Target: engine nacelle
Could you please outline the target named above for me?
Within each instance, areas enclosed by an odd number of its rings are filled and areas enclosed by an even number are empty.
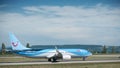
[[[64,60],[68,60],[72,58],[71,57],[70,55],[62,55],[62,59]]]

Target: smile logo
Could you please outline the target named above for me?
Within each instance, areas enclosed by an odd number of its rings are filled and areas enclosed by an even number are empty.
[[[15,44],[15,42],[12,42],[12,44],[15,48],[18,44],[18,40]]]
[[[78,52],[80,52],[79,48],[77,51]]]

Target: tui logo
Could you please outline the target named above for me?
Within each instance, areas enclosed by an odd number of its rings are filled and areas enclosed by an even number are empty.
[[[80,52],[80,49],[78,49],[77,52]]]
[[[14,47],[18,46],[18,40],[15,44],[15,42],[12,42],[12,44]]]

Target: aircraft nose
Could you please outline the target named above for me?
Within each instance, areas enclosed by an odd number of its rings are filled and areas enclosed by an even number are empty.
[[[90,57],[92,54],[90,51],[89,53]]]

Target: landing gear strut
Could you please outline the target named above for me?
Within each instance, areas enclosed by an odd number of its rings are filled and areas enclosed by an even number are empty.
[[[86,57],[83,57],[83,61],[87,60],[86,59]]]

